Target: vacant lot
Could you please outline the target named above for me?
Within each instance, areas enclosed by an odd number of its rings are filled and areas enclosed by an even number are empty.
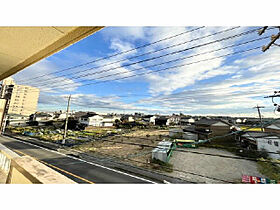
[[[168,135],[168,131],[164,130],[137,130],[132,132],[121,135],[108,137],[104,138],[101,140],[90,142],[76,147],[74,148],[84,152],[90,152],[96,155],[102,155],[108,157],[115,157],[119,158],[123,160],[128,157],[131,160],[124,160],[126,161],[138,166],[147,166],[146,162],[147,163],[150,161],[152,149],[157,145],[159,141],[163,140]],[[142,144],[147,145],[153,147],[148,147],[135,145],[131,145],[128,143],[137,144]]]
[[[175,176],[187,180],[191,180],[196,182],[211,183],[227,183],[223,181],[237,182],[241,182],[242,175],[248,175],[253,176],[266,177],[258,172],[257,163],[252,161],[245,160],[220,157],[198,154],[183,152],[174,151],[172,158],[170,159],[170,163],[173,164],[173,169],[176,169],[193,173],[197,174],[197,175],[180,172],[175,170],[171,173],[169,175]],[[200,148],[196,149],[184,149],[187,151],[194,151],[203,153],[218,154],[231,156],[236,157],[236,156],[229,152],[221,150],[209,148]],[[220,180],[215,180],[201,176],[207,176],[213,178],[219,179]]]

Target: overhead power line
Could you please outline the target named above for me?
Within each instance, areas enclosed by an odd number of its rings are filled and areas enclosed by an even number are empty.
[[[96,69],[102,68],[110,65],[119,63],[123,61],[128,61],[132,59],[133,59],[147,55],[152,54],[168,49],[180,46],[191,42],[196,41],[209,37],[213,36],[230,31],[240,27],[234,27],[232,28],[231,28],[219,31],[212,34],[196,38],[193,39],[169,46],[156,50],[145,53],[127,58],[126,58],[99,66],[90,68],[89,69],[81,70],[77,72],[75,72],[75,74],[79,73],[83,72],[82,73],[90,71]],[[67,73],[69,74],[58,75],[61,77],[62,77],[74,74],[72,73]],[[134,63],[132,64],[126,64],[127,66],[134,65]],[[83,77],[83,75],[78,76],[81,77]],[[157,58],[153,58],[152,60],[156,59]],[[145,60],[141,62],[146,62]],[[119,68],[121,67],[117,67],[115,68]],[[42,80],[43,82],[45,81],[43,80]],[[255,30],[252,32],[253,33]],[[115,69],[114,67],[113,69]],[[97,73],[99,73],[98,71]]]
[[[173,55],[191,50],[209,45],[220,42],[246,35],[252,33],[256,31],[258,29],[253,29],[255,30],[250,30],[245,32],[233,35],[216,40],[201,44],[190,47],[184,49],[178,50],[168,53],[158,56],[156,56],[142,60],[127,64],[115,67],[90,73],[88,73],[76,76],[69,77],[66,79],[77,79],[103,73],[122,68],[127,67],[146,62],[151,61],[168,56]],[[43,84],[38,83],[42,86],[48,85],[48,80],[45,80]],[[95,67],[93,68],[92,68],[80,71],[80,72],[84,72],[89,70],[96,69]],[[65,78],[61,77],[59,77],[57,78],[52,80],[62,80]],[[225,30],[221,31],[216,33],[226,32],[225,31]],[[177,45],[173,45],[173,47],[179,46],[178,43]],[[215,34],[211,34],[211,36],[213,35]],[[155,51],[153,52],[157,52],[159,51]],[[63,75],[61,76],[65,76],[67,75]],[[197,39],[201,39],[201,36],[200,38]]]
[[[239,46],[257,41],[268,38],[268,36],[266,37],[264,37],[244,42],[238,44],[232,45],[215,50],[209,51],[203,53],[199,53],[194,55],[183,57],[171,60],[157,64],[152,65],[139,68],[131,70],[128,72],[127,73],[129,73],[137,71],[148,68],[151,68],[157,66],[174,62],[187,59],[188,58],[190,58],[218,51],[236,46]],[[209,59],[202,60],[195,62],[187,64],[183,64],[183,66],[188,65],[195,63],[203,62],[204,61],[211,60],[222,57],[227,57],[225,56],[237,54],[249,51],[256,49],[254,48],[244,51],[239,51],[229,54],[227,54]],[[114,76],[122,74],[126,74],[126,72],[125,73],[121,72],[118,72],[118,73],[107,75],[95,78],[95,80]],[[67,86],[71,87],[72,84],[63,84],[61,85],[57,85],[59,86],[52,85],[52,89],[55,88],[63,87],[67,87]],[[154,70],[156,71],[149,72],[145,72],[142,74],[148,74],[159,71],[163,71],[161,70]],[[107,80],[103,81],[97,81],[96,83],[108,82],[107,81]],[[166,69],[169,69],[178,67],[182,67],[180,66],[176,66],[174,67],[170,67]],[[89,81],[89,79],[85,79],[87,80],[78,81],[80,82]],[[78,87],[84,86],[89,84],[83,84]],[[138,74],[136,75],[131,75],[133,76],[137,76]],[[39,87],[37,88],[41,88],[43,87]]]
[[[78,87],[80,87],[98,84],[109,82],[117,81],[120,80],[134,77],[139,76],[155,73],[172,69],[179,68],[181,67],[195,64],[212,60],[225,57],[232,55],[245,53],[251,51],[258,49],[261,46],[257,46],[259,47],[252,48],[245,50],[239,51],[232,53],[225,54],[220,56],[210,58],[184,64],[173,66],[157,70],[150,70],[150,71],[132,75],[118,78],[99,81],[79,85]],[[143,69],[153,67],[158,65],[160,64],[156,64],[154,65],[137,69],[130,70],[130,72],[124,72],[126,73],[121,72],[109,75],[103,76],[95,79],[101,79],[114,76],[120,75],[137,71],[140,69]],[[66,84],[64,85],[53,86],[52,84],[52,89],[55,88],[71,88],[72,84]],[[39,87],[37,88],[41,88],[43,87]]]
[[[135,50],[159,43],[163,41],[165,41],[182,35],[196,31],[201,29],[205,27],[206,26],[202,26],[200,27],[186,31],[170,36],[164,38],[153,42],[136,47],[131,49],[127,50],[108,56],[97,59],[84,63],[70,67],[60,70],[58,70],[54,72],[51,73],[53,74],[58,73],[66,71],[80,67],[91,64],[92,63],[108,59],[123,54],[134,51]],[[28,79],[31,80],[43,77],[48,75],[50,74],[44,74]],[[25,80],[20,80],[23,81]]]
[[[115,79],[109,80],[104,80],[91,83],[83,84],[78,87],[82,87],[97,84],[109,82],[116,81],[124,79],[131,78],[136,76],[140,76],[150,74],[159,72],[168,70],[182,67],[195,64],[212,60],[229,56],[230,55],[240,54],[243,53],[255,50],[259,48],[259,45],[258,47],[247,49],[249,50],[245,50],[232,53],[227,54],[220,56],[210,58],[197,61],[189,63],[179,65],[175,66],[169,67],[162,69],[152,71],[141,73],[128,76]],[[116,73],[108,76],[109,77],[118,75],[123,74],[127,74],[122,72],[120,73]],[[107,77],[107,76],[106,76],[102,77],[97,78],[99,79]],[[129,72],[133,72],[136,70],[132,70]],[[63,87],[65,87],[64,85]]]

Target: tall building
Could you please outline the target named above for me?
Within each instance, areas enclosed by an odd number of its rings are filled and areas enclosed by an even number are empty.
[[[23,85],[17,85],[12,78],[9,77],[2,82],[1,94],[1,98],[5,98],[7,101],[6,109],[8,114],[17,114],[21,115],[28,116],[36,112],[39,95],[39,89],[34,87]]]

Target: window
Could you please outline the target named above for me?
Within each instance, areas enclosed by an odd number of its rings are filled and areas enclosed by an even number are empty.
[[[278,147],[279,145],[280,144],[276,141],[274,141],[274,145]]]
[[[272,141],[270,140],[268,140],[268,144],[272,145]]]

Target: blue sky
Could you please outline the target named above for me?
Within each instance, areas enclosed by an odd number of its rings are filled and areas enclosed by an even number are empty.
[[[249,114],[256,115],[256,110],[251,108],[257,104],[267,106],[264,110],[265,117],[273,113],[273,106],[271,101],[262,97],[272,94],[274,90],[279,89],[280,71],[280,48],[273,46],[267,52],[263,53],[260,48],[249,52],[215,59],[190,65],[191,63],[261,46],[267,44],[270,40],[269,38],[250,43],[213,52],[214,50],[260,38],[256,32],[246,35],[211,44],[138,64],[123,67],[127,64],[162,55],[235,35],[259,27],[206,27],[168,40],[107,59],[98,61],[81,67],[58,73],[56,71],[105,57],[171,36],[197,27],[107,27],[102,30],[59,52],[27,68],[13,76],[17,83],[39,87],[41,91],[38,106],[38,110],[54,110],[65,109],[68,94],[72,94],[73,98],[71,109],[76,110],[90,110],[98,112],[111,112],[128,113],[139,112],[168,114],[172,113],[230,115]],[[131,57],[161,49],[175,44],[179,46],[131,59]],[[153,67],[149,66],[184,57],[190,57],[183,60]],[[190,41],[228,29],[228,31],[194,41]],[[178,65],[185,65],[180,67],[158,72],[155,71]],[[266,32],[262,37],[268,36],[278,31],[274,29]],[[30,79],[47,73],[47,75],[31,80]],[[131,77],[127,79],[118,80],[127,76]],[[146,73],[139,76],[133,76],[140,73]],[[99,84],[85,85],[95,82]]]

